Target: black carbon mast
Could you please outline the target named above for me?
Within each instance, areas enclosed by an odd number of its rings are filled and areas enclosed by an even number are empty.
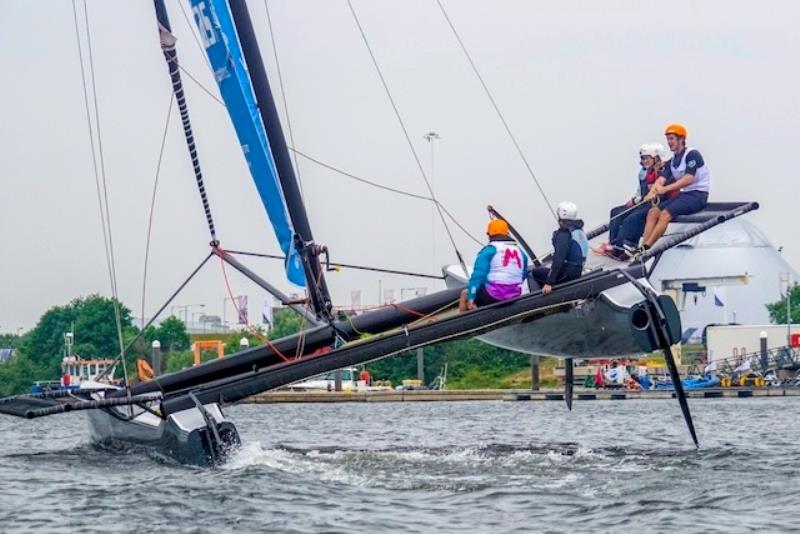
[[[261,116],[276,166],[279,179],[295,233],[294,238],[296,248],[301,254],[311,306],[317,315],[332,323],[332,302],[319,257],[323,254],[327,254],[327,249],[315,243],[285,138],[247,6],[245,0],[230,0],[229,5]]]

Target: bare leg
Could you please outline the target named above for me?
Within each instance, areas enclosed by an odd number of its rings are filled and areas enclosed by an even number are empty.
[[[466,289],[461,292],[459,300],[459,311],[462,312],[468,311],[467,300],[467,291]]]
[[[659,217],[661,211],[658,207],[653,207],[648,211],[645,228],[643,235],[643,244],[646,244],[650,242],[650,237],[655,227]]]
[[[652,246],[665,233],[669,223],[672,219],[671,215],[667,210],[662,210],[659,216],[656,224],[651,234],[644,243],[646,246]]]

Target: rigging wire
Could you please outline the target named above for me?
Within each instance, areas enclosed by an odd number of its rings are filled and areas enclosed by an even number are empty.
[[[290,145],[289,149],[292,151],[295,171],[300,191],[301,197],[304,201],[304,193],[299,164],[297,159],[297,155],[294,151],[295,144],[292,127],[283,80],[278,53],[275,35],[272,24],[268,2],[267,0],[264,0],[264,4],[271,43],[272,47],[281,94],[281,98],[284,110],[289,136]]]
[[[374,66],[400,125],[418,168],[432,199],[435,199],[435,194],[419,157],[415,149],[412,141],[403,121],[398,108],[392,96],[387,83],[384,77],[358,17],[352,4],[351,0],[347,0],[348,5],[361,36],[372,60]],[[468,272],[463,258],[459,250],[439,204],[435,203],[436,207],[445,230],[457,256],[458,260],[465,272]]]
[[[146,293],[148,269],[149,256],[153,223],[155,204],[159,181],[161,168],[164,154],[169,126],[170,125],[174,100],[172,92],[170,94],[168,110],[161,142],[153,186],[149,211],[144,262],[141,307],[141,325],[144,326],[144,318],[146,299]]]
[[[179,6],[181,10],[183,17],[187,24],[187,26],[194,39],[194,40],[201,52],[201,56],[204,60],[210,71],[213,72],[213,69],[204,49],[201,43],[198,35],[196,31],[196,26],[192,24],[189,17],[184,4],[183,0],[176,0],[176,2]]]
[[[237,313],[237,317],[240,322],[244,324],[249,333],[260,340],[275,352],[279,357],[285,361],[291,360],[275,346],[269,338],[261,333],[258,329],[250,324],[244,312],[238,305],[237,300],[234,296],[228,277],[224,259],[220,255],[220,263],[225,285],[232,304]],[[299,348],[299,339],[298,346]]]
[[[553,216],[557,219],[556,213],[544,190],[534,172],[516,138],[510,128],[498,105],[477,67],[440,0],[435,0],[440,9],[446,21],[453,33],[461,49],[464,53],[473,71],[480,82],[495,111],[498,116],[530,175]]]
[[[437,205],[441,210],[464,234],[478,245],[483,247],[483,242],[478,239],[466,229],[464,225],[457,220],[441,201],[436,198],[417,194],[386,186],[364,179],[325,163],[295,148],[291,126],[288,122],[288,108],[286,104],[285,91],[281,80],[280,84],[290,137],[291,146],[289,150],[294,154],[295,166],[299,179],[299,164],[297,160],[297,155],[327,169],[365,184],[397,194],[431,202]],[[168,60],[175,63],[182,72],[213,100],[220,105],[225,106],[224,102],[194,76],[174,58]],[[200,42],[196,39],[194,40],[205,58],[205,52]],[[278,61],[276,48],[273,43],[273,50],[275,53],[276,65]],[[186,21],[192,31],[192,25],[186,17]],[[280,71],[278,67],[279,81],[280,79]],[[270,24],[270,34],[273,35]],[[300,185],[302,195],[302,182]]]
[[[84,99],[91,149],[93,170],[99,207],[106,259],[112,294],[112,300],[124,378],[127,388],[130,384],[125,359],[125,347],[123,339],[114,254],[111,226],[110,211],[100,123],[99,108],[97,98],[90,28],[86,0],[83,0],[84,19],[86,28],[87,50],[94,111],[94,118],[96,126],[97,149],[95,146],[95,130],[92,126],[92,117],[89,99],[89,91],[81,41],[81,36],[78,16],[77,1],[73,0],[72,4]]]
[[[441,275],[436,275],[391,269],[380,268],[367,266],[350,264],[334,262],[330,262],[330,267],[335,270],[339,268],[361,270],[406,276],[441,280],[445,277]],[[226,250],[229,254],[249,256],[270,259],[285,261],[285,256],[276,254],[270,254],[244,251],[234,250]]]
[[[129,350],[145,334],[147,330],[161,315],[165,310],[184,289],[195,276],[215,254],[212,250],[197,266],[169,297],[135,336],[129,341],[125,347],[125,351]],[[116,358],[111,366],[109,366],[95,379],[100,379],[106,375],[122,357],[122,351]]]
[[[357,176],[314,158],[298,150],[292,149],[296,154],[318,165],[341,175],[370,186],[403,196],[436,203],[446,215],[464,234],[475,242],[480,246],[484,246],[482,242],[471,234],[452,214],[438,199],[418,194],[387,186]]]

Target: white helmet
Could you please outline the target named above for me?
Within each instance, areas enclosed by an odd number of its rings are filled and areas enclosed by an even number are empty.
[[[573,202],[566,201],[559,203],[556,210],[557,216],[560,220],[576,220],[578,217],[578,208]]]
[[[639,150],[640,157],[645,156],[650,156],[654,158],[659,155],[658,150],[664,147],[657,143],[648,143],[642,145]]]
[[[656,142],[657,150],[657,154],[661,161],[666,163],[670,160],[672,156],[670,150],[661,144]]]

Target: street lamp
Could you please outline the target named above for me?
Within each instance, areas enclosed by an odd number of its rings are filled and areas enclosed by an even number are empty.
[[[177,305],[171,307],[170,313],[174,315],[174,310],[177,309],[179,310],[183,308],[184,324],[188,326],[188,320],[189,316],[188,313],[188,309],[196,307],[204,308],[206,304],[190,304],[188,305]]]

